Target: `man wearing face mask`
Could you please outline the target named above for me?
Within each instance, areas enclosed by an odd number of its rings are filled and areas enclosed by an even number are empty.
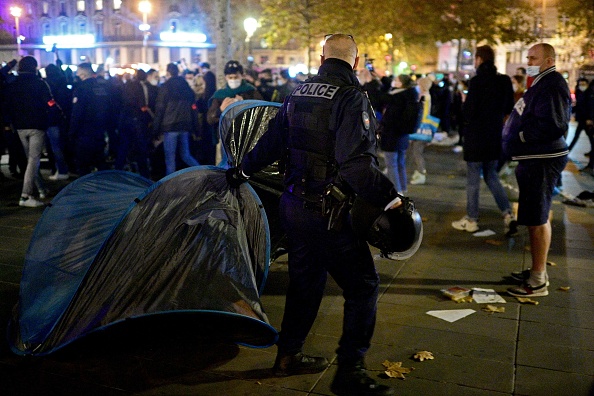
[[[216,91],[209,101],[209,109],[207,115],[207,122],[217,128],[221,114],[229,105],[238,101],[246,99],[256,99],[260,100],[264,99],[254,86],[245,81],[243,77],[243,67],[238,61],[232,60],[227,62],[224,68],[224,72],[226,83],[225,87]]]
[[[335,34],[326,37],[318,75],[299,85],[286,99],[282,107],[252,151],[245,156],[240,167],[229,169],[227,174],[230,185],[236,187],[249,176],[284,156],[286,163],[284,178],[285,190],[280,199],[280,218],[289,240],[289,283],[276,360],[272,370],[275,375],[282,376],[317,373],[326,369],[329,363],[326,358],[306,355],[301,350],[313,325],[323,296],[327,275],[331,275],[342,289],[345,300],[343,330],[337,351],[338,368],[331,386],[332,392],[341,395],[392,395],[393,389],[378,383],[366,374],[364,358],[369,348],[375,325],[379,280],[371,253],[365,239],[357,235],[349,221],[348,210],[337,216],[345,219],[341,227],[331,227],[322,202],[322,195],[327,191],[344,191],[343,195],[352,193],[383,211],[388,211],[399,205],[400,199],[392,183],[379,170],[376,154],[375,119],[369,100],[361,89],[354,72],[359,60],[357,47],[351,35]]]
[[[519,286],[508,288],[508,294],[518,297],[536,297],[548,295],[548,277],[546,271],[546,265],[552,230],[549,217],[554,189],[568,160],[568,149],[564,137],[567,131],[571,112],[571,99],[567,83],[555,67],[555,50],[550,44],[541,43],[529,48],[527,74],[535,78],[530,87],[516,104],[504,127],[503,136],[504,151],[519,163],[515,171],[519,189],[518,224],[528,226],[532,266],[529,270],[513,272],[511,276],[523,283]]]

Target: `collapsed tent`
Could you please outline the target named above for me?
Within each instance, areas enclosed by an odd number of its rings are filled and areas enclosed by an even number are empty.
[[[218,166],[225,168],[239,166],[245,154],[249,152],[267,130],[269,121],[275,117],[282,104],[258,100],[243,100],[228,106],[221,115],[219,125],[219,133],[224,151],[224,162]],[[272,237],[271,244],[272,260],[285,252],[286,236],[281,227],[278,215],[278,206],[280,197],[284,189],[283,176],[279,171],[278,163],[274,163],[251,176],[249,183],[255,190],[262,202],[267,214]]]
[[[50,353],[90,333],[129,319],[161,314],[197,315],[213,329],[220,323],[221,332],[226,331],[235,342],[258,347],[270,346],[276,341],[277,331],[269,325],[259,299],[267,274],[270,251],[269,232],[265,215],[258,197],[248,184],[230,191],[223,169],[203,166],[179,171],[150,186],[151,182],[133,174],[116,171],[97,172],[77,180],[62,190],[45,211],[36,227],[25,260],[18,304],[9,325],[9,340],[14,353],[41,355]]]

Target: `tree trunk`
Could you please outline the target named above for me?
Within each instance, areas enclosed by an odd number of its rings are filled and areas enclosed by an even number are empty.
[[[232,54],[231,20],[230,5],[230,0],[217,0],[214,17],[216,22],[215,36],[216,52],[216,66],[217,86],[221,87],[225,86],[226,82],[224,76],[224,66],[227,61],[231,60]]]

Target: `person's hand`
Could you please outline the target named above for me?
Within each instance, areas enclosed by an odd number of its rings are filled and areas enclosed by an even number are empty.
[[[230,97],[224,99],[220,107],[220,111],[222,112],[230,105],[239,101],[243,100],[243,98],[241,96],[237,95],[236,96],[232,98],[228,98]]]
[[[249,179],[245,176],[239,167],[233,167],[226,170],[226,177],[227,181],[231,188],[239,188],[240,185],[244,183]]]
[[[592,120],[586,120],[586,125],[591,126],[593,126],[594,125],[594,121]]]

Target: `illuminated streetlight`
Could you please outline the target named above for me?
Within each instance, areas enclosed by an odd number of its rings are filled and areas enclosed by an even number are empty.
[[[143,33],[143,43],[142,62],[146,64],[147,62],[147,45],[148,37],[150,34],[149,29],[150,31],[150,26],[148,23],[148,14],[151,12],[152,8],[151,2],[147,0],[143,0],[139,2],[139,10],[143,15],[143,23],[138,27]]]
[[[10,11],[11,15],[15,18],[15,22],[17,41],[17,55],[20,56],[21,52],[21,40],[22,38],[20,34],[19,22],[19,18],[20,18],[22,14],[22,10],[20,7],[16,6],[12,6],[11,8],[10,6]]]
[[[251,64],[253,60],[251,53],[252,52],[251,45],[251,39],[256,30],[258,26],[258,23],[256,19],[251,17],[249,17],[244,20],[244,29],[247,35],[245,40],[248,45],[248,69],[251,69]]]

